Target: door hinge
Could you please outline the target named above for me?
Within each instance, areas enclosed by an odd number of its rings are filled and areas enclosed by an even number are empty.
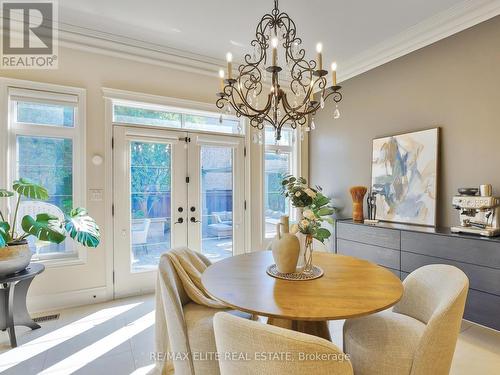
[[[190,179],[188,175],[186,178],[186,183],[189,183],[190,181]]]
[[[115,271],[113,271],[112,274],[112,281],[114,285],[115,283]]]
[[[112,204],[112,216],[114,216],[115,211],[114,204]]]
[[[248,156],[247,155],[247,150],[245,145],[244,150],[244,157]]]
[[[114,137],[112,137],[111,144],[112,149],[114,149]]]
[[[248,201],[244,200],[244,210],[248,209],[247,208],[247,202]]]

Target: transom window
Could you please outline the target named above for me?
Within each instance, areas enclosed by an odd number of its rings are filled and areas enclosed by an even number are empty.
[[[128,124],[169,128],[203,131],[230,134],[244,134],[244,127],[242,121],[236,117],[232,117],[215,113],[199,111],[190,111],[158,105],[153,105],[145,103],[139,103],[124,101],[113,101],[113,122],[120,124]]]

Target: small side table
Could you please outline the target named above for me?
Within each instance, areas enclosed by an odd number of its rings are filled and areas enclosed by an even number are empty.
[[[14,325],[20,325],[27,326],[33,330],[41,327],[32,320],[27,310],[26,304],[26,300],[28,289],[35,276],[43,272],[45,268],[44,264],[32,263],[23,271],[7,277],[0,278],[0,329],[4,331],[8,329],[11,347],[16,347],[17,343]]]

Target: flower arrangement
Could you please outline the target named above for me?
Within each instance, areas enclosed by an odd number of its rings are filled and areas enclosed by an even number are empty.
[[[330,199],[322,193],[322,189],[319,185],[312,189],[307,183],[307,180],[302,177],[296,177],[289,175],[282,180],[282,185],[283,189],[282,194],[289,199],[294,207],[303,209],[302,217],[297,224],[292,225],[291,232],[295,233],[299,232],[316,239],[323,243],[331,236],[331,232],[327,229],[322,227],[322,222],[327,222],[333,225],[333,218],[330,216],[335,212],[335,208],[331,206]]]

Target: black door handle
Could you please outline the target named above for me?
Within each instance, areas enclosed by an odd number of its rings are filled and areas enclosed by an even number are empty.
[[[184,221],[185,220],[181,217],[173,224],[182,224]]]
[[[195,217],[191,217],[190,220],[192,223],[198,223],[202,221],[196,220],[196,218]]]

